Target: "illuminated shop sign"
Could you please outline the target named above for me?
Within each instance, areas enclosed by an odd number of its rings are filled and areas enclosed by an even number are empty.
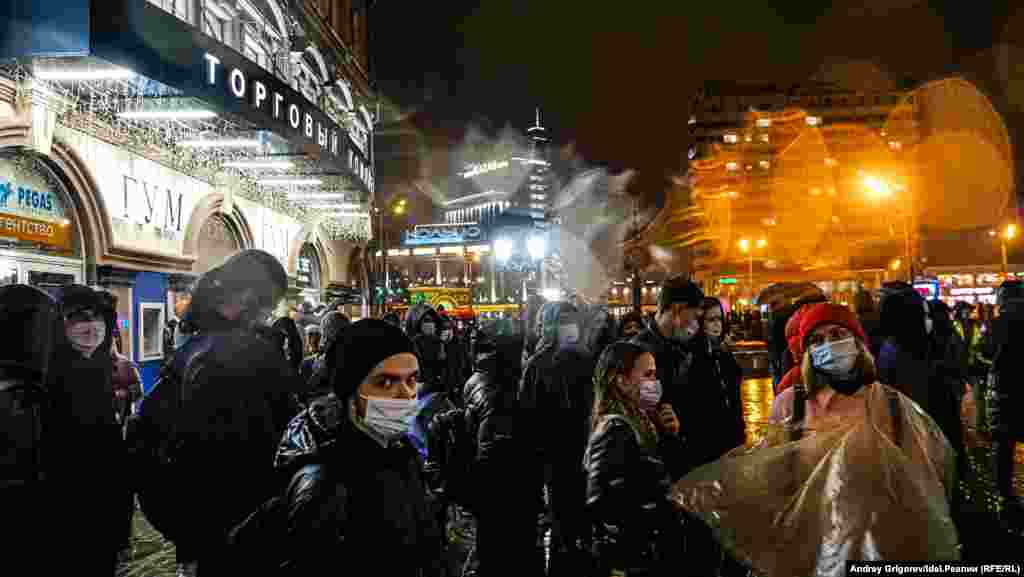
[[[6,163],[0,167],[0,236],[28,242],[39,243],[67,250],[71,249],[71,221],[65,217],[64,208],[55,192],[43,189],[43,183],[15,181],[4,176],[12,165]]]
[[[972,287],[968,288],[952,288],[949,292],[950,296],[984,295],[994,294],[996,288],[990,287]]]
[[[478,242],[486,239],[483,229],[479,225],[473,224],[457,224],[453,225],[438,224],[434,225],[425,225],[417,226],[413,230],[404,232],[403,245],[414,246],[452,244],[471,242]]]

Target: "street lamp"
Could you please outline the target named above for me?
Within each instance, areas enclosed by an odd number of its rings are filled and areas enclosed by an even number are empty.
[[[382,266],[384,287],[381,307],[382,313],[386,308],[386,301],[390,286],[387,256],[388,250],[384,225],[384,210],[378,207],[375,210],[378,216],[379,222],[380,242],[382,258]],[[400,216],[405,214],[408,200],[402,197],[392,199],[389,209],[393,216]]]
[[[757,249],[764,249],[767,245],[767,240],[763,238],[759,239],[755,242],[753,248],[751,241],[745,238],[739,241],[739,247],[741,251],[748,256],[748,262],[749,266],[748,271],[748,280],[750,288],[750,302],[753,303],[755,297],[754,293],[753,274],[753,262],[754,246]]]
[[[1001,247],[1002,269],[1002,274],[1004,281],[1007,275],[1008,271],[1007,242],[1015,239],[1017,231],[1015,224],[1011,223],[1006,225],[1001,234],[999,234]],[[995,230],[989,232],[990,236],[995,237],[997,234]]]
[[[905,190],[904,186],[892,183],[881,177],[875,175],[862,173],[862,181],[865,188],[871,196],[881,199],[887,199],[893,197],[897,191]],[[908,196],[905,200],[903,213],[904,227],[904,252],[908,265],[907,269],[908,281],[912,283],[914,279],[914,263],[911,251],[910,226],[911,212],[909,204],[912,199]]]

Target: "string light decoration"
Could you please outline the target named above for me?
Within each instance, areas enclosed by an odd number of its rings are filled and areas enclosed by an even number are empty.
[[[288,187],[263,186],[256,184],[259,179],[304,176],[314,176],[323,181],[317,192],[333,193],[352,202],[367,203],[366,194],[349,175],[337,174],[337,169],[297,151],[288,141],[234,116],[221,115],[209,118],[143,119],[121,116],[125,112],[159,110],[199,110],[208,108],[205,104],[163,84],[136,75],[66,74],[47,81],[36,77],[22,62],[0,62],[0,75],[15,82],[19,101],[43,102],[55,113],[57,124],[102,140],[222,189],[229,188],[237,195],[308,224],[324,215],[323,211],[310,210],[300,199],[288,198]],[[366,243],[370,237],[369,219],[331,214],[320,222],[332,240]],[[288,172],[224,168],[224,163],[269,156],[289,160],[294,165]],[[94,70],[96,61],[87,58],[36,59],[36,70]],[[219,139],[230,140],[251,139],[260,140],[260,147],[194,147],[177,145],[183,142]],[[352,115],[324,99],[322,110],[343,128],[350,126]]]

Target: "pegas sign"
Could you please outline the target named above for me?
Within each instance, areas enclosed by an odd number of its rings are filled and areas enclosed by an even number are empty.
[[[0,237],[46,245],[64,251],[71,251],[71,221],[66,217],[64,209],[56,192],[46,189],[47,185],[43,178],[28,174],[24,174],[12,163],[0,161]]]

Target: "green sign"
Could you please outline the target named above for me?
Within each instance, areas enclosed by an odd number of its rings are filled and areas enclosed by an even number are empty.
[[[737,279],[735,278],[721,278],[719,281],[720,284],[727,285],[737,284]]]

